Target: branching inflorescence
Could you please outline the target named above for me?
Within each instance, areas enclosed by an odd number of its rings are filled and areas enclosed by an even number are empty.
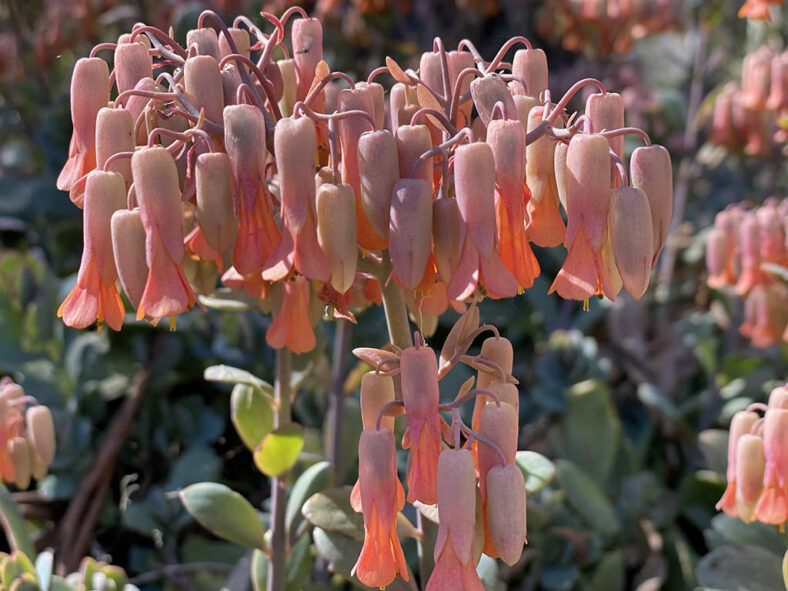
[[[492,327],[480,325],[476,300],[513,297],[532,286],[541,269],[530,245],[567,247],[568,255],[549,291],[583,302],[596,295],[615,299],[622,287],[639,299],[667,235],[673,206],[670,155],[639,130],[625,127],[623,101],[595,79],[580,80],[556,103],[551,103],[546,55],[522,37],[513,38],[488,62],[467,39],[448,52],[440,38],[422,55],[418,71],[403,68],[390,58],[363,83],[330,69],[322,55],[322,24],[296,7],[280,18],[262,14],[275,28],[269,35],[242,17],[229,28],[212,12],[204,12],[182,46],[159,29],[143,25],[95,51],[114,50],[114,71],[98,56],[78,60],[70,89],[74,132],[68,160],[57,183],[84,212],[84,252],[76,284],[58,311],[67,325],[83,329],[96,321],[120,330],[126,310],[117,285],[119,281],[139,320],[173,319],[219,288],[241,290],[274,313],[265,339],[271,347],[302,353],[315,348],[313,303],[321,299],[336,316],[354,320],[354,311],[380,300],[394,286],[402,291],[411,314],[427,336],[448,306],[464,313],[451,332],[438,359],[418,333],[414,347],[355,350],[374,370],[363,378],[359,481],[351,500],[364,517],[366,540],[354,572],[367,585],[382,587],[408,572],[396,533],[396,516],[407,498],[397,476],[394,414],[408,414],[402,446],[410,449],[407,501],[438,506],[440,523],[429,589],[482,589],[475,568],[482,551],[512,564],[519,559],[525,537],[525,490],[522,471],[514,464],[518,430],[518,399],[511,344]],[[440,405],[438,381],[460,362],[477,370],[476,383],[465,384],[453,403]],[[595,87],[581,116],[565,111],[570,99],[583,86]],[[623,134],[640,135],[646,142],[625,161]],[[463,424],[458,408],[474,398],[472,424]],[[476,336],[492,330],[477,356],[467,353]],[[388,94],[378,81],[387,75],[394,80]],[[484,518],[476,521],[477,488]],[[395,398],[394,375],[401,383],[401,398]]]

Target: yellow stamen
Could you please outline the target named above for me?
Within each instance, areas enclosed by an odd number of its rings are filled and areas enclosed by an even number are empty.
[[[583,308],[582,308],[584,312],[588,312],[590,309],[589,304],[589,300],[587,299],[586,298],[583,302]]]
[[[170,316],[169,319],[169,328],[170,332],[174,332],[176,329],[176,321],[175,316]]]

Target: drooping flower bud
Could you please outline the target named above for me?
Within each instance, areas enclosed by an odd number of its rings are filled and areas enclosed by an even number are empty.
[[[502,262],[515,278],[521,288],[530,288],[540,271],[538,263],[528,243],[525,230],[527,219],[525,204],[529,194],[525,181],[526,171],[526,158],[525,131],[519,119],[495,120],[489,122],[486,142],[491,148],[495,163],[495,212],[498,248]]]
[[[222,56],[219,46],[219,42],[217,32],[211,28],[206,27],[204,28],[188,30],[186,37],[186,49],[190,48],[196,44],[198,55],[208,55],[220,62]]]
[[[126,206],[126,192],[124,180],[118,173],[93,171],[88,174],[85,187],[83,237],[83,253],[76,284],[58,310],[58,316],[63,318],[64,324],[77,328],[85,328],[97,319],[100,324],[105,321],[113,330],[120,330],[125,310],[115,284],[117,275],[111,243],[111,218],[114,212]]]
[[[475,563],[472,551],[476,513],[475,509],[476,501],[474,465],[472,454],[466,449],[451,449],[441,452],[437,470],[438,493],[439,529],[434,551],[435,567],[426,586],[426,591],[447,591],[452,590],[471,591],[482,591],[483,587],[475,568]]]
[[[624,127],[624,106],[622,96],[617,93],[608,93],[604,94],[597,93],[589,95],[586,102],[585,113],[591,123],[592,132],[597,133],[605,130],[610,131]],[[619,135],[609,138],[609,145],[619,157],[623,157],[623,136]]]
[[[765,441],[760,436],[745,433],[738,439],[736,451],[736,506],[738,517],[747,523],[756,518],[764,522],[764,517],[782,518],[781,523],[785,520],[786,509],[785,504],[786,500],[784,491],[777,497],[770,497],[776,503],[768,508],[761,509],[761,503],[763,503],[762,491],[764,487],[765,452]],[[773,520],[766,523],[778,523]],[[763,513],[758,512],[759,508]]]
[[[317,206],[318,240],[330,269],[330,281],[333,288],[340,293],[348,292],[353,283],[356,275],[358,256],[355,217],[356,213],[354,193],[350,185],[344,184],[336,185],[327,183],[320,186],[317,196]]]
[[[647,196],[643,191],[635,187],[621,187],[613,190],[610,209],[609,231],[615,263],[627,291],[636,299],[640,299],[648,287],[653,255],[652,220]]]
[[[230,159],[233,176],[238,220],[238,231],[231,261],[240,275],[245,276],[261,271],[279,241],[280,233],[273,220],[271,198],[268,192],[265,172],[266,152],[266,131],[264,117],[255,105],[235,105],[224,108],[225,148]]]
[[[447,296],[453,300],[464,300],[471,296],[481,281],[490,297],[512,297],[517,293],[518,287],[517,281],[503,263],[496,249],[495,239],[496,233],[494,202],[495,178],[495,164],[491,148],[487,144],[478,142],[459,146],[455,152],[454,169],[457,201],[466,232],[461,259],[448,285]]]
[[[196,161],[195,172],[197,214],[203,235],[209,246],[218,253],[224,253],[231,245],[235,236],[237,225],[234,209],[235,198],[233,190],[230,160],[226,153],[219,152],[199,154]]]
[[[315,205],[315,190],[314,177],[317,140],[314,122],[306,117],[296,118],[282,118],[277,122],[274,137],[275,153],[280,182],[282,230],[281,240],[263,269],[263,280],[275,282],[282,280],[294,269],[309,279],[328,281],[331,273],[328,262],[318,244]]]
[[[396,82],[390,90],[389,99],[391,123],[391,129],[395,134],[401,125],[409,125],[412,114],[404,119],[400,114],[403,110],[410,105],[417,105],[416,90],[407,86],[400,82]]]
[[[25,413],[26,427],[28,438],[31,444],[31,453],[33,453],[48,467],[55,458],[56,443],[55,430],[51,412],[48,407],[41,405],[29,407]]]
[[[633,152],[630,161],[630,178],[632,186],[641,189],[647,196],[651,213],[652,224],[653,252],[652,267],[656,264],[658,256],[669,234],[673,205],[673,185],[672,166],[669,153],[663,146],[657,145],[636,148]]]
[[[105,108],[99,110],[96,123],[96,160],[97,168],[102,169],[108,158],[117,153],[133,151],[135,143],[133,135],[134,121],[132,114],[124,109]],[[132,180],[130,158],[118,158],[110,164],[108,171],[118,173],[123,177],[127,190]]]
[[[224,100],[222,78],[217,60],[210,55],[197,55],[185,61],[184,68],[184,89],[188,98],[197,109],[204,109],[206,118],[214,122],[221,122],[223,118]]]
[[[567,228],[565,242],[568,248],[572,245],[578,232],[582,227],[594,252],[599,251],[604,240],[611,197],[609,144],[604,136],[593,134],[577,134],[570,140],[566,160],[566,194]]]
[[[383,86],[378,83],[357,82],[356,89],[366,93],[371,97],[374,110],[375,130],[383,130],[385,123],[385,96]],[[327,112],[330,112],[327,108]]]
[[[22,436],[12,438],[8,442],[8,454],[10,461],[14,467],[14,477],[13,481],[17,488],[24,490],[29,487],[32,475],[31,452],[30,446],[26,438]]]
[[[765,468],[763,478],[763,490],[760,495],[754,515],[757,520],[771,524],[780,524],[788,521],[788,449],[788,409],[768,409],[764,417],[763,440],[763,452],[765,459]],[[750,441],[747,448],[741,445],[745,438],[743,435],[739,442],[743,449],[737,457],[737,507],[742,518],[750,517],[751,505],[759,497],[744,493],[750,489],[752,476],[747,480],[747,484],[742,480],[743,471],[747,470],[748,476],[754,467],[747,462],[753,463],[757,461],[757,454],[749,446],[755,447],[755,443]],[[739,502],[739,490],[742,490],[742,503]]]
[[[517,413],[512,405],[503,403],[499,405],[491,401],[484,405],[478,424],[478,433],[499,446],[506,464],[514,464],[519,432]],[[487,474],[493,466],[500,465],[501,460],[496,450],[482,442],[478,447],[478,465],[482,498],[485,504],[489,498],[487,490]]]
[[[765,278],[765,273],[761,270],[760,225],[755,212],[751,212],[746,215],[739,229],[739,237],[741,268],[741,273],[736,284],[736,291],[741,295],[745,295]]]
[[[397,148],[397,143],[393,135],[387,130],[379,129],[378,131],[363,133],[359,139],[358,146],[358,159],[361,188],[361,199],[363,210],[372,229],[378,237],[386,241],[389,237],[389,229],[391,198],[394,187],[400,177],[400,173]]]
[[[397,280],[404,289],[413,290],[421,283],[431,252],[432,216],[433,202],[430,186],[422,179],[406,179],[399,180],[394,186],[391,202],[389,251]]]
[[[294,20],[291,34],[294,58],[298,84],[297,96],[298,100],[303,100],[306,96],[314,78],[317,65],[323,58],[323,36],[322,25],[319,19],[315,18]]]
[[[139,307],[149,272],[145,254],[145,231],[139,209],[129,210],[122,209],[117,211],[112,215],[111,222],[112,248],[117,265],[118,275],[124,291],[135,309]]]
[[[728,441],[727,462],[727,487],[722,497],[715,507],[732,517],[738,517],[738,512],[736,508],[736,502],[737,448],[739,439],[745,434],[749,433],[753,425],[758,419],[757,413],[750,411],[740,411],[735,414],[731,421]]]
[[[118,44],[115,50],[114,61],[115,80],[119,94],[134,88],[141,79],[152,77],[152,59],[147,46],[139,41],[139,36],[134,42]]]
[[[466,51],[450,51],[448,54],[450,85],[453,93],[460,73],[467,68],[473,68],[475,64],[471,53]],[[459,126],[469,126],[471,119],[471,114],[473,106],[472,100],[469,99],[462,103],[458,107],[458,114],[461,118],[458,122]],[[462,96],[470,90],[471,76],[465,76],[462,80],[458,95]]]
[[[437,485],[436,476],[441,443],[440,416],[438,412],[439,396],[438,374],[436,357],[432,349],[425,346],[403,349],[400,363],[403,400],[408,418],[408,426],[403,436],[402,445],[403,449],[411,449],[407,481],[408,485],[408,502],[417,500],[427,504],[434,504],[437,500]]]
[[[452,275],[460,260],[464,238],[464,231],[461,217],[456,199],[442,198],[433,201],[432,228],[433,253],[438,272],[443,282],[448,284],[451,279]]]
[[[526,514],[526,491],[523,473],[516,464],[503,465],[497,464],[488,471],[486,481],[487,499],[485,512],[487,528],[491,542],[501,559],[510,566],[515,564],[521,557],[527,529]]]
[[[96,120],[99,110],[107,106],[110,97],[109,72],[106,62],[100,58],[81,58],[76,63],[71,81],[71,115],[73,126],[73,133],[69,149],[69,157],[57,179],[57,189],[69,192],[73,185],[96,166],[95,143]],[[71,199],[77,206],[81,206],[81,193]]]
[[[490,74],[483,77],[474,79],[470,84],[470,91],[480,119],[486,128],[492,118],[492,112],[496,103],[501,102],[503,105],[504,118],[511,119],[517,118],[517,111],[511,94],[505,82],[497,74]]]
[[[282,97],[279,101],[279,107],[283,116],[291,116],[295,103],[298,99],[297,97],[298,87],[295,61],[291,58],[277,61],[277,65],[282,79],[283,89]]]
[[[548,87],[548,66],[545,52],[541,49],[521,49],[516,51],[512,63],[512,75],[520,79],[525,83],[526,87],[525,91],[516,92],[516,94],[523,94],[532,97],[538,98]]]
[[[151,147],[137,151],[132,158],[132,168],[136,194],[140,207],[142,221],[146,231],[146,262],[149,268],[148,278],[137,311],[137,320],[147,316],[155,323],[164,316],[174,317],[191,308],[196,302],[196,297],[184,274],[183,267],[184,251],[180,192],[177,169],[171,155],[163,147]]]
[[[406,125],[400,124],[395,133],[399,164],[399,174],[401,178],[411,178],[413,167],[420,155],[432,148],[432,142],[428,128],[424,125]],[[425,180],[432,188],[433,180],[432,167],[433,159],[429,158],[424,160],[413,177]]]
[[[219,47],[222,58],[233,53],[237,53],[248,58],[250,57],[250,38],[248,30],[232,27],[227,29],[235,45],[237,51],[233,52],[224,30],[219,35]]]
[[[391,429],[385,427],[378,430],[373,426],[364,429],[359,440],[359,485],[364,518],[365,535],[363,547],[351,574],[356,574],[365,586],[385,588],[399,575],[407,582],[408,578],[407,564],[397,534],[397,515],[404,505],[404,490],[397,476],[396,446]]]
[[[526,146],[526,178],[531,195],[527,205],[528,220],[527,229],[527,238],[539,246],[548,247],[557,246],[563,242],[566,229],[558,207],[558,190],[556,182],[555,159],[556,142],[540,139]],[[530,132],[536,129],[542,122],[545,107],[535,107],[529,112],[527,120],[527,131]],[[560,116],[553,125],[557,127],[563,126]]]

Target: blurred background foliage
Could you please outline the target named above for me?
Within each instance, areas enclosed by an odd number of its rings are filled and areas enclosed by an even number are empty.
[[[738,1],[652,2],[661,9],[661,22],[573,21],[570,2],[443,0],[321,0],[304,6],[325,19],[325,60],[359,79],[389,56],[413,67],[438,33],[450,48],[467,36],[487,58],[511,35],[524,35],[547,51],[554,97],[580,77],[594,76],[625,97],[628,123],[643,127],[673,155],[679,220],[644,299],[592,302],[590,311],[545,293],[561,262],[546,249],[536,252],[544,271],[533,288],[514,300],[481,304],[482,320],[496,325],[515,344],[515,376],[520,379],[521,449],[537,451],[556,461],[556,476],[548,486],[528,499],[529,544],[521,562],[510,568],[486,562],[481,566],[488,589],[611,590],[780,588],[779,566],[788,538],[774,528],[732,520],[713,509],[724,488],[727,426],[732,415],[788,377],[788,348],[753,349],[737,331],[743,314],[739,299],[705,287],[704,231],[723,206],[746,199],[755,203],[788,193],[785,152],[757,158],[708,144],[706,131],[715,93],[740,74],[743,54],[767,41],[784,46],[786,6],[770,24],[737,19]],[[268,481],[257,469],[230,421],[230,387],[203,381],[203,369],[214,364],[230,364],[272,381],[273,353],[263,343],[269,317],[253,312],[192,311],[179,319],[177,332],[128,321],[122,333],[66,330],[54,313],[74,281],[81,251],[81,214],[54,185],[65,158],[70,130],[68,87],[73,63],[99,41],[112,41],[138,21],[173,30],[180,41],[205,6],[229,17],[243,13],[262,25],[260,8],[279,13],[286,2],[143,0],[7,1],[0,8],[0,375],[10,375],[55,413],[59,451],[49,474],[35,489],[13,493],[24,513],[37,525],[37,546],[59,549],[78,543],[57,527],[103,449],[114,443],[118,453],[106,464],[106,489],[91,500],[99,512],[95,532],[79,551],[124,568],[141,589],[249,589],[250,549],[212,537],[187,514],[175,492],[198,481],[222,482],[245,496],[267,520]],[[300,385],[293,415],[308,431],[295,474],[324,459],[335,324],[320,324],[318,349],[295,360]],[[289,588],[327,589],[344,587],[361,543],[346,532],[310,531],[307,523],[290,559]],[[354,483],[356,443],[360,431],[357,388],[361,370],[349,359],[342,471],[333,478],[337,485]],[[386,326],[381,310],[370,309],[352,329],[351,346],[382,346]],[[138,390],[132,421],[112,430]],[[455,317],[445,318],[431,341],[439,346]],[[447,379],[446,398],[466,376]],[[404,544],[409,560],[416,560],[413,540]]]

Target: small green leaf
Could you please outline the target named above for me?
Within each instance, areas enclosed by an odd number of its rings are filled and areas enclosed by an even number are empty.
[[[620,525],[619,520],[612,506],[602,491],[589,476],[569,461],[563,460],[557,460],[557,473],[561,488],[565,490],[568,502],[578,512],[580,516],[588,525],[606,535],[612,535],[618,532]]]
[[[604,486],[610,474],[619,445],[620,435],[620,426],[616,412],[611,400],[609,390],[605,384],[598,380],[588,380],[571,386],[569,391],[567,412],[562,423],[559,440],[561,456],[584,468],[599,486]]]
[[[261,389],[245,384],[238,383],[233,389],[230,403],[231,413],[231,419],[236,430],[246,447],[253,451],[273,428],[273,411],[267,397],[263,393]]]
[[[351,486],[346,486],[339,488],[334,488],[312,495],[303,506],[302,513],[309,522],[329,533],[341,535],[356,540],[363,540],[364,536],[363,521],[361,514],[355,512],[350,505]]]
[[[251,561],[250,572],[251,579],[254,591],[264,591],[266,588],[267,579],[268,559],[263,552],[256,548],[253,552]]]
[[[603,556],[598,565],[591,580],[590,591],[618,591],[624,588],[625,567],[623,559],[623,554],[619,549]]]
[[[45,550],[40,553],[36,559],[35,569],[40,582],[40,586],[43,591],[48,591],[50,588],[53,566],[53,554],[51,550]]]
[[[531,495],[540,491],[544,488],[551,482],[555,475],[556,471],[555,465],[549,459],[538,453],[531,451],[518,451],[515,458],[515,462],[523,473],[527,494]]]
[[[274,397],[274,393],[273,386],[249,372],[235,367],[224,365],[215,365],[207,368],[204,372],[204,379],[207,381],[215,381],[236,384],[245,384],[260,390],[266,397],[273,401]]]
[[[333,473],[331,464],[325,460],[315,464],[306,469],[299,477],[293,486],[288,499],[285,518],[288,531],[295,531],[302,520],[301,508],[308,498],[314,494],[324,490],[330,486]]]
[[[302,426],[296,423],[289,423],[265,436],[260,444],[253,452],[253,459],[259,470],[269,477],[277,477],[288,471],[296,462],[304,444],[304,430]]]
[[[332,571],[349,578],[352,569],[362,548],[362,541],[355,539],[350,539],[344,536],[329,532],[318,527],[313,530],[313,536],[316,547],[320,556],[327,560]]]
[[[219,288],[212,296],[198,295],[198,298],[201,304],[208,308],[224,311],[236,312],[240,312],[252,309],[253,307],[248,296],[244,292],[240,292],[223,288]]]
[[[263,528],[258,513],[246,499],[228,487],[219,483],[203,482],[188,487],[180,491],[180,496],[186,510],[202,525],[220,538],[242,545],[254,548],[263,548]]]
[[[771,274],[786,285],[788,285],[788,268],[775,263],[763,263],[760,268]]]
[[[742,589],[750,591],[773,591],[783,587],[782,565],[780,557],[762,548],[748,545],[726,545],[717,548],[702,558],[697,565],[696,574],[698,584],[715,589],[735,591]]]

